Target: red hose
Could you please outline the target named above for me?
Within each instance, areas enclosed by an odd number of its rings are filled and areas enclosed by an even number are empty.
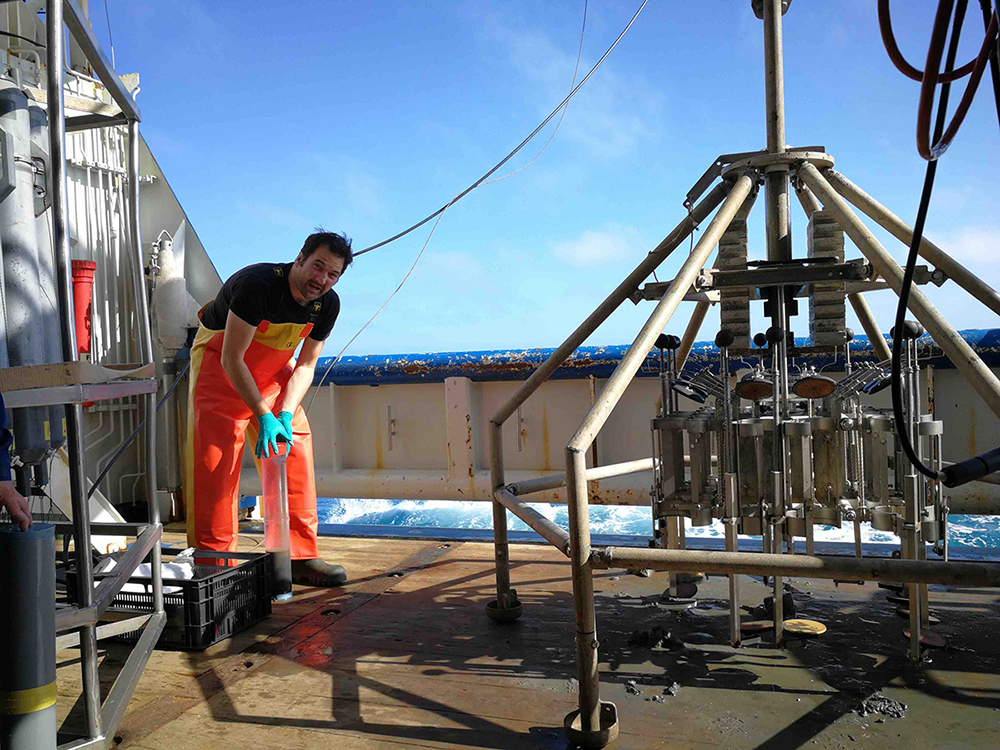
[[[923,81],[924,72],[917,69],[904,58],[896,42],[892,28],[889,6],[889,0],[878,0],[878,16],[880,29],[883,42],[889,57],[897,69],[907,77],[919,82]],[[939,75],[938,81],[943,83],[957,80],[972,72],[978,58],[948,73]]]
[[[978,57],[973,62],[973,68],[963,96],[949,124],[939,140],[935,144],[930,144],[930,130],[935,88],[939,82],[946,82],[946,77],[939,72],[954,3],[953,0],[940,0],[928,52],[926,68],[922,77],[917,122],[917,148],[920,155],[927,160],[936,160],[947,150],[966,116],[982,77],[998,33],[998,18],[994,12]]]

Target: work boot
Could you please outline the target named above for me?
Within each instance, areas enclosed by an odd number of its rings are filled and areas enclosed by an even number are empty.
[[[347,580],[347,573],[342,566],[328,563],[318,557],[313,559],[291,560],[292,579],[295,584],[314,587],[335,587],[344,584]]]

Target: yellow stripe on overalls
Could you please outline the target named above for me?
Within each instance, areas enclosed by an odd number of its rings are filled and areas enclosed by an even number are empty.
[[[37,712],[54,705],[57,699],[57,690],[56,681],[41,687],[15,691],[0,691],[0,715],[22,715]]]

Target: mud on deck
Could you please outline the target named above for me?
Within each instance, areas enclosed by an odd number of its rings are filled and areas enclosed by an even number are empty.
[[[554,548],[520,545],[512,548],[512,578],[525,610],[514,625],[499,625],[485,617],[485,603],[494,598],[491,544],[408,540],[320,538],[321,554],[348,567],[351,584],[336,590],[297,588],[292,601],[275,605],[271,619],[202,653],[155,652],[116,735],[117,747],[141,750],[335,748],[345,750],[406,747],[566,749],[561,719],[577,705],[569,564]],[[798,614],[825,622],[827,634],[774,649],[765,638],[748,639],[740,650],[728,647],[727,579],[714,576],[699,587],[700,608],[682,613],[663,610],[656,601],[666,585],[666,573],[644,578],[605,570],[596,580],[602,697],[618,705],[621,735],[613,747],[837,748],[858,747],[994,747],[1000,745],[1000,659],[997,634],[998,591],[931,587],[931,609],[942,621],[934,629],[950,639],[950,648],[930,651],[920,666],[908,661],[903,621],[878,587],[790,579]],[[70,735],[81,722],[79,653],[74,649],[58,652],[59,721]],[[128,648],[101,641],[101,682],[107,691],[123,663]],[[758,605],[769,591],[759,580],[741,578],[743,604]],[[864,714],[863,701],[879,694],[891,702],[865,704],[877,712]],[[656,627],[675,636],[658,640],[642,636]],[[167,533],[163,541],[183,544],[183,535]]]

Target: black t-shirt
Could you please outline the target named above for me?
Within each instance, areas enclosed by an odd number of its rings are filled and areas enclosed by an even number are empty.
[[[308,337],[318,341],[326,340],[333,328],[340,310],[340,298],[332,289],[316,300],[304,306],[299,304],[292,296],[288,279],[292,263],[280,264],[262,263],[249,266],[237,272],[226,281],[215,300],[206,307],[201,315],[201,324],[212,330],[224,330],[229,310],[245,322],[255,327],[265,320],[275,324],[292,323],[301,324],[314,323]]]

